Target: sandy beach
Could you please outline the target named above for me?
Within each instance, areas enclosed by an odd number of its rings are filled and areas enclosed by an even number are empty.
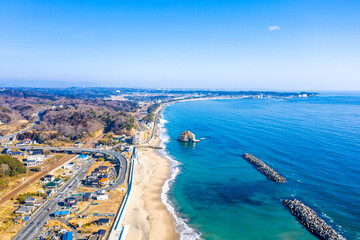
[[[145,239],[156,240],[167,239],[165,240],[179,239],[179,235],[175,231],[174,219],[173,218],[168,211],[166,207],[161,201],[161,191],[164,184],[170,173],[170,164],[167,159],[163,158],[155,149],[149,148],[138,148],[138,152],[139,164],[135,164],[133,192],[124,220],[124,225],[129,225],[129,231],[126,239],[131,240],[141,240]],[[152,145],[158,145],[159,141],[159,137],[155,137],[152,141]]]

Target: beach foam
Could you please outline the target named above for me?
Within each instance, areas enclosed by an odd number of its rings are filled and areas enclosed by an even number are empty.
[[[175,182],[176,176],[180,174],[180,167],[179,169],[180,163],[169,156],[166,150],[166,143],[169,142],[170,138],[165,128],[166,121],[163,117],[159,119],[159,123],[158,125],[159,129],[160,147],[162,147],[162,150],[160,150],[161,155],[165,158],[170,162],[170,178],[166,180],[162,188],[161,199],[163,203],[174,218],[176,223],[175,227],[177,232],[180,234],[180,240],[200,239],[201,235],[200,233],[186,224],[187,220],[183,218],[181,218],[175,210],[173,204],[169,198],[168,195],[171,185]]]

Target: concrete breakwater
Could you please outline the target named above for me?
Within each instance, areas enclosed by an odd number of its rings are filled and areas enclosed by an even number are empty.
[[[274,170],[268,166],[263,162],[262,161],[251,154],[245,153],[242,157],[246,160],[251,163],[262,173],[267,177],[272,180],[278,183],[282,183],[286,182],[285,178],[280,175]]]
[[[316,212],[304,204],[300,201],[296,199],[290,200],[288,199],[281,202],[290,209],[291,213],[298,218],[298,219],[306,228],[320,239],[329,240],[344,240],[345,238],[339,234],[324,221],[317,216]]]

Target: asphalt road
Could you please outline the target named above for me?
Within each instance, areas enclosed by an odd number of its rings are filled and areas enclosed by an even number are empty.
[[[152,139],[154,138],[156,130],[157,124],[158,121],[161,113],[166,106],[167,105],[162,105],[162,106],[158,108],[155,114],[154,122],[154,126],[153,127],[151,137],[144,143],[139,145],[145,145],[149,144]]]
[[[39,124],[39,123],[42,119],[41,120],[42,116],[42,114],[47,108],[48,110],[48,107],[44,107],[46,108],[43,108],[39,111],[37,115],[38,115],[38,121],[37,121],[30,126],[20,131],[13,133],[9,135],[3,136],[0,137],[0,141],[3,140],[10,140],[8,139],[13,138],[17,136],[18,135],[30,130],[35,127],[35,125]]]
[[[67,196],[70,189],[69,187],[77,185],[81,179],[85,177],[86,171],[91,165],[95,161],[93,160],[84,165],[83,167],[79,169],[76,175],[72,177],[69,181],[64,184],[53,197],[36,211],[31,217],[28,223],[19,232],[13,239],[14,240],[30,239],[34,239],[41,231],[46,222],[50,220],[50,214],[54,213],[58,206],[58,202],[62,202],[65,197]],[[53,211],[47,211],[50,207]]]

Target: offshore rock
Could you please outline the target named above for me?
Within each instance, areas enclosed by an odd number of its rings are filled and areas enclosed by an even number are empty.
[[[194,134],[192,132],[188,131],[185,131],[179,136],[178,141],[187,142],[198,142],[201,141],[196,139]]]
[[[274,170],[268,166],[263,162],[262,161],[251,154],[245,153],[242,157],[246,160],[254,165],[257,169],[259,171],[265,175],[265,176],[274,181],[278,183],[282,183],[286,182],[285,178],[280,175]]]
[[[332,228],[323,220],[318,217],[315,211],[310,208],[304,204],[300,201],[296,199],[290,200],[288,199],[281,202],[290,209],[291,212],[301,223],[303,225],[312,233],[320,239],[329,240],[345,240],[345,238],[338,233]]]

